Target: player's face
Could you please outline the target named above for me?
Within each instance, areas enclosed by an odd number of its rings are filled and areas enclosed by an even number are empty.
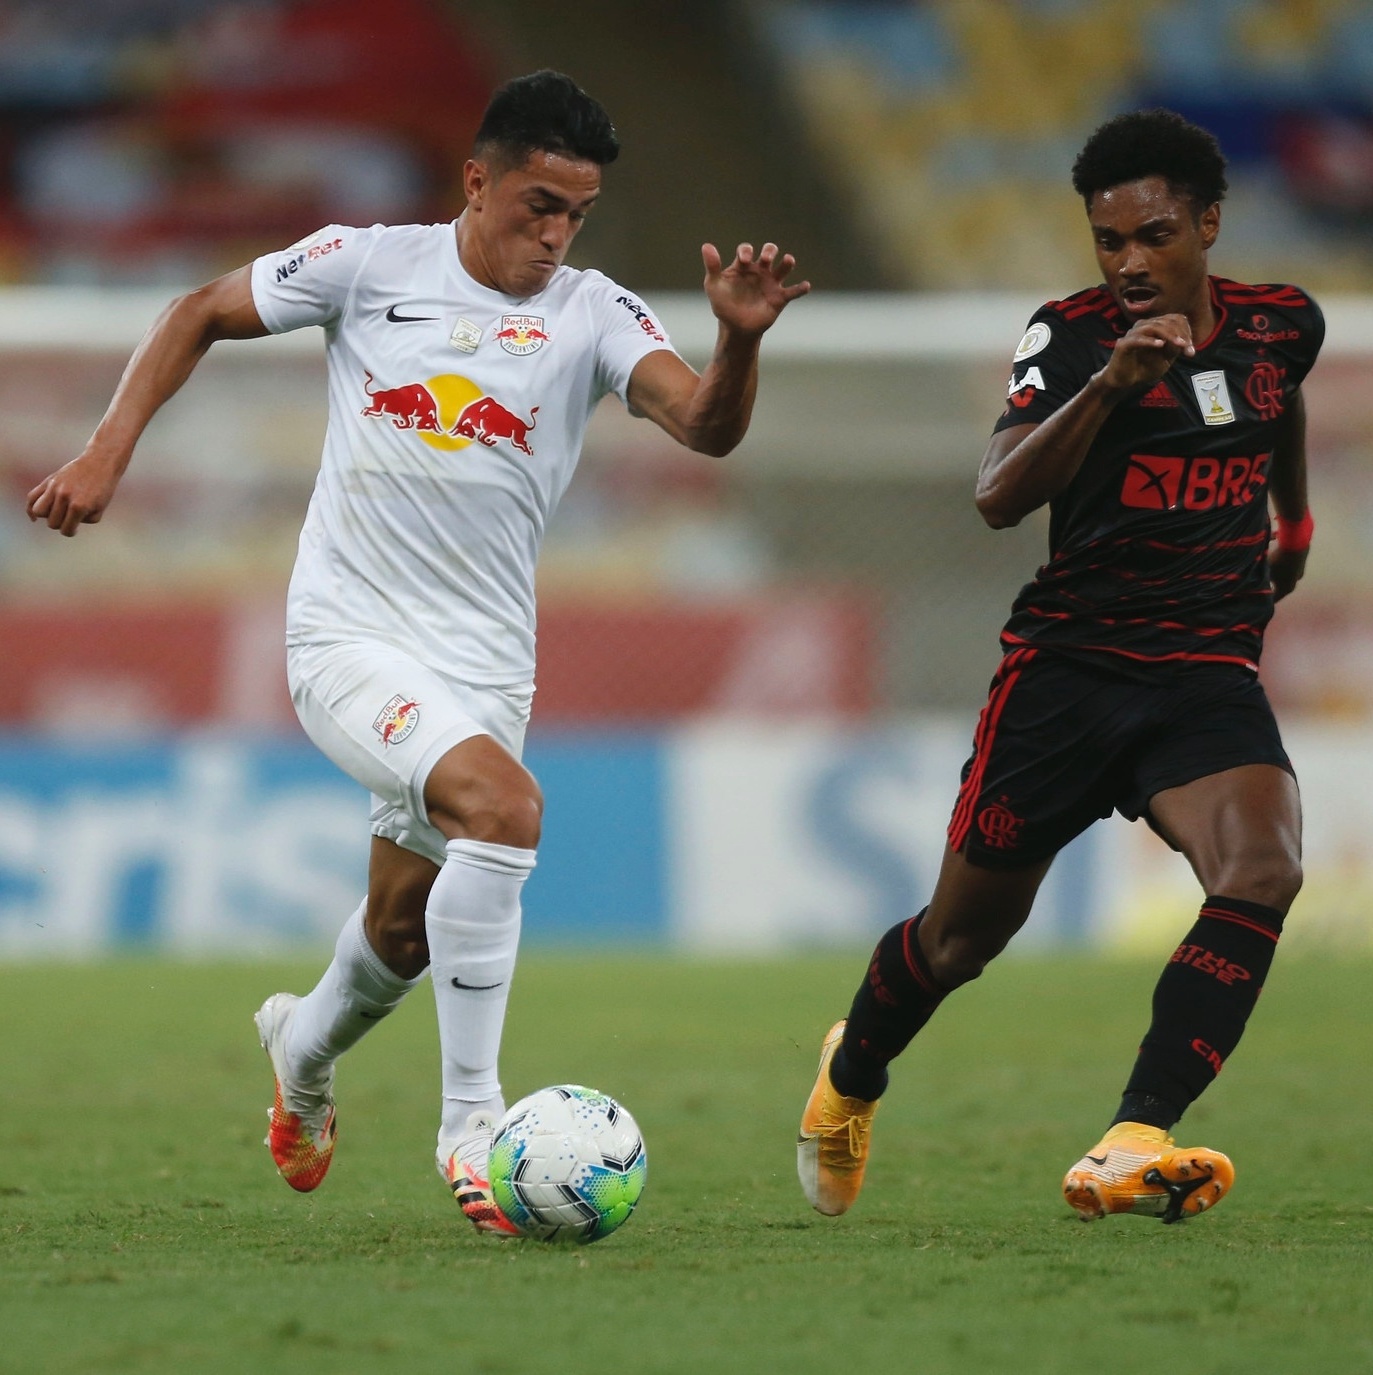
[[[468,208],[462,244],[464,265],[484,284],[510,296],[530,296],[547,287],[600,192],[601,169],[596,163],[536,150],[520,167],[503,167],[494,162],[470,160],[463,169]]]
[[[1207,290],[1206,254],[1219,232],[1220,208],[1214,204],[1197,217],[1191,199],[1173,190],[1163,178],[1151,177],[1118,185],[1095,194],[1088,212],[1096,255],[1106,285],[1128,322],[1170,313],[1193,314],[1205,303]]]

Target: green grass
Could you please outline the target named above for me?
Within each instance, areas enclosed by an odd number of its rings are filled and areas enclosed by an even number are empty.
[[[446,1372],[784,1372],[788,1375],[964,1374],[1238,1375],[1373,1371],[1373,1163],[1366,1012],[1370,962],[1280,961],[1245,1045],[1188,1121],[1184,1135],[1229,1151],[1239,1168],[1236,1190],[1216,1213],[1177,1228],[1128,1217],[1083,1227],[1058,1201],[1057,1180],[1107,1120],[1146,1014],[1153,967],[1078,960],[1005,960],[949,1004],[901,1062],[879,1119],[865,1197],[845,1219],[822,1220],[805,1207],[794,1179],[793,1135],[823,1029],[844,1007],[863,956],[767,962],[679,962],[652,956],[535,955],[523,962],[513,999],[503,1071],[510,1096],[558,1081],[584,1081],[622,1097],[646,1131],[650,1181],[639,1211],[619,1235],[587,1249],[481,1239],[462,1222],[431,1167],[438,1062],[427,988],[349,1056],[339,1072],[340,1146],[331,1177],[315,1195],[295,1196],[276,1177],[262,1145],[271,1080],[248,1019],[267,991],[308,986],[314,967],[124,963],[0,969],[0,1368],[2,1372],[239,1372],[309,1368],[333,1375]]]

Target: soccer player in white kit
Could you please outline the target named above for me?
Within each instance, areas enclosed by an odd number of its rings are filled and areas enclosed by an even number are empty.
[[[316,324],[326,331],[329,417],[322,462],[288,595],[287,671],[298,717],[318,747],[373,794],[368,894],[343,927],[332,962],[308,995],[273,994],[255,1016],[277,1082],[268,1143],[281,1175],[298,1191],[315,1189],[328,1170],[335,1143],[334,1062],[430,971],[438,1013],[443,1095],[436,1164],[478,1230],[512,1231],[486,1187],[486,1147],[504,1106],[496,1063],[520,927],[520,893],[539,844],[542,794],[520,759],[534,682],[534,568],[547,521],[572,475],[592,409],[609,392],[691,449],[719,456],[733,450],[749,427],[761,335],[809,283],[786,284],[795,260],[772,244],[741,246],[727,267],[713,245],[704,245],[705,292],[719,325],[716,351],[700,376],[686,365],[641,300],[598,272],[567,269],[562,262],[620,146],[606,111],[566,77],[546,70],[508,83],[492,97],[463,172],[467,209],[454,224],[328,228],[172,302],[135,351],[106,414],[83,452],[29,493],[28,515],[67,536],[102,517],[143,429],[216,339],[259,337]]]

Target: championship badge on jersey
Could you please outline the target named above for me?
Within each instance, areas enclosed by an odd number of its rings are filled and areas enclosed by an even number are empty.
[[[1232,423],[1236,418],[1229,395],[1224,371],[1216,370],[1195,374],[1191,379],[1204,422],[1208,427]]]
[[[544,331],[544,318],[528,315],[504,315],[500,327],[494,337],[506,352],[518,356],[526,356],[538,351],[551,337]]]

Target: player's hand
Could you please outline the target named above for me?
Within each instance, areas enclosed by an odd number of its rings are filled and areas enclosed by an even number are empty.
[[[1196,355],[1189,323],[1182,314],[1169,314],[1137,322],[1115,345],[1110,362],[1103,371],[1102,380],[1112,390],[1125,391],[1143,385],[1152,385],[1163,377],[1179,357]]]
[[[702,257],[706,272],[704,287],[713,312],[725,327],[745,336],[759,336],[772,325],[789,302],[808,293],[812,287],[808,280],[786,286],[785,280],[795,268],[795,256],[781,253],[777,245],[768,242],[755,254],[753,245],[745,243],[738,246],[733,262],[726,268],[715,245],[703,244]]]
[[[1307,550],[1295,551],[1278,549],[1275,544],[1269,555],[1269,569],[1275,603],[1292,592],[1304,574],[1308,554]]]
[[[88,450],[43,480],[27,496],[27,513],[31,521],[44,521],[48,527],[68,537],[75,536],[81,524],[97,524],[113,496],[120,473],[116,465]]]

